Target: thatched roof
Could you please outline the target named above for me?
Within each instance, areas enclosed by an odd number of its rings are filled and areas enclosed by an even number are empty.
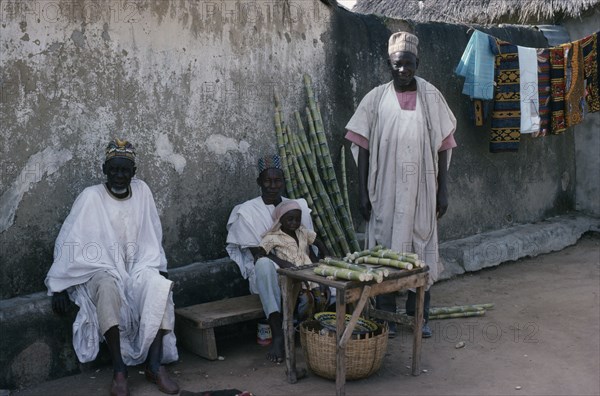
[[[555,23],[565,18],[576,18],[586,11],[594,7],[600,6],[600,0],[526,0],[459,0],[455,1],[441,0],[425,0],[421,1],[413,0],[359,0],[351,11],[367,14],[378,14],[397,19],[409,19],[421,22],[430,21],[441,21],[455,23],[473,23],[480,24],[503,23],[532,23],[551,22]]]

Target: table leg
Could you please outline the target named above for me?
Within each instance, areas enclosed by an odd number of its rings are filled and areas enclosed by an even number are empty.
[[[424,298],[425,286],[420,286],[422,287],[417,287],[416,292],[415,321],[414,325],[413,344],[412,369],[412,375],[417,376],[421,374],[420,367],[422,335],[423,314],[424,308]]]
[[[345,346],[341,342],[345,327],[345,321],[346,307],[345,294],[343,290],[337,288],[336,299],[336,330],[337,328],[336,337],[336,395],[341,396],[345,395],[346,367],[345,350],[346,350]]]
[[[284,275],[280,275],[279,278],[281,287],[282,295],[283,325],[285,350],[286,369],[287,379],[289,383],[293,384],[297,382],[296,360],[295,349],[295,338],[293,322],[293,314],[297,293],[294,293],[294,280]]]

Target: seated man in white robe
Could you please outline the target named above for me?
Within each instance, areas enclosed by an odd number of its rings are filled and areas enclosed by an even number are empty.
[[[270,155],[259,159],[258,164],[259,175],[256,182],[261,187],[261,196],[250,200],[234,207],[229,218],[227,225],[228,232],[226,249],[231,259],[237,263],[244,278],[248,280],[251,294],[259,294],[264,311],[270,325],[273,339],[271,347],[267,355],[267,359],[274,362],[282,362],[284,355],[284,340],[282,326],[281,293],[276,270],[279,266],[267,257],[262,257],[260,245],[262,236],[273,226],[273,214],[276,206],[287,198],[281,196],[285,183],[280,157],[276,155]],[[314,230],[308,206],[304,199],[297,199],[302,211],[301,223],[309,230]]]
[[[45,281],[54,311],[59,314],[65,314],[71,299],[80,308],[73,326],[73,345],[79,360],[84,363],[94,360],[98,353],[100,340],[105,339],[111,355],[114,373],[110,391],[111,395],[129,395],[127,380],[127,366],[145,363],[145,376],[163,392],[170,394],[179,393],[179,387],[170,377],[162,364],[178,360],[174,332],[174,308],[171,291],[173,283],[166,278],[167,263],[162,244],[161,224],[151,191],[143,181],[135,178],[135,151],[131,143],[117,139],[109,143],[102,169],[108,182],[86,188],[77,198],[57,237],[53,262]]]

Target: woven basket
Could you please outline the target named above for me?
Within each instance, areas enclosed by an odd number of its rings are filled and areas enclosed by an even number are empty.
[[[379,330],[363,335],[353,335],[346,345],[346,380],[354,380],[368,377],[378,371],[380,367],[387,348],[388,336],[387,326],[383,325]],[[301,341],[302,347],[308,366],[315,374],[328,379],[336,379],[336,333],[323,328],[319,322],[315,320],[303,322],[300,327]]]

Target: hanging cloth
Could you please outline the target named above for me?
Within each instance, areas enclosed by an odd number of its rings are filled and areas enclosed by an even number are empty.
[[[549,48],[550,58],[551,100],[551,134],[562,134],[566,129],[566,124],[564,108],[565,84],[564,57],[564,47],[557,47]]]
[[[538,133],[540,128],[538,85],[538,74],[537,53],[536,49],[527,47],[517,46],[519,70],[520,102],[521,115],[520,120],[520,134]]]
[[[491,153],[504,152],[514,152],[518,151],[520,136],[521,115],[520,106],[520,75],[518,51],[517,46],[490,36],[489,41],[490,48],[495,57],[495,78],[496,86],[494,98],[494,105],[492,113],[492,121],[490,145],[489,149]]]
[[[600,98],[599,75],[599,69],[597,41],[598,32],[586,37],[581,40],[581,49],[583,57],[584,69],[584,76],[585,98],[587,105],[588,113],[596,112],[600,111]]]
[[[489,40],[489,36],[485,33],[475,30],[472,35],[457,67],[455,73],[466,78],[465,80],[462,93],[469,96],[473,99],[491,100],[494,96],[494,62],[495,58],[490,49]]]
[[[565,99],[566,127],[572,127],[582,122],[585,114],[586,109],[584,95],[585,91],[584,82],[583,55],[581,51],[580,40],[574,42],[562,45],[565,50],[565,74],[566,78],[565,87]]]
[[[545,136],[549,133],[550,127],[551,111],[550,107],[551,95],[550,72],[550,64],[549,57],[550,51],[547,49],[537,49],[538,79],[539,113],[540,119],[540,124],[539,133],[531,135],[534,137],[540,137]]]

